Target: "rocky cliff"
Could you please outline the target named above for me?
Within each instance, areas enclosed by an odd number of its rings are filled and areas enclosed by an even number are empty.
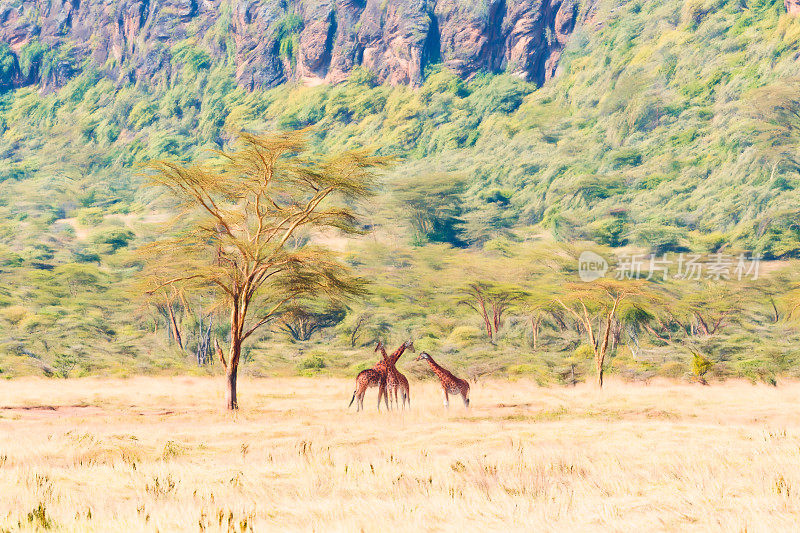
[[[374,72],[379,81],[394,84],[420,84],[426,65],[440,61],[466,78],[480,71],[507,71],[539,84],[553,76],[561,52],[577,21],[576,0],[0,0],[0,88],[40,84],[44,89],[61,86],[83,68],[93,68],[115,80],[152,81],[168,76],[186,60],[187,45],[201,51],[199,60],[234,62],[238,82],[249,89],[271,87],[292,79],[310,83],[335,83],[347,78],[353,68],[360,65]]]

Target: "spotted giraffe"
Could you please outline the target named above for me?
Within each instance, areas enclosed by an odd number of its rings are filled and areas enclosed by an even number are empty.
[[[348,407],[352,406],[353,402],[357,400],[357,411],[363,410],[363,405],[364,397],[368,388],[374,387],[378,387],[378,400],[377,407],[379,412],[382,398],[388,411],[389,410],[387,387],[387,380],[389,364],[389,360],[384,351],[382,342],[379,341],[374,351],[382,350],[382,360],[377,363],[373,368],[363,370],[357,375],[356,382],[356,387]]]
[[[399,359],[406,350],[414,352],[414,348],[413,341],[409,340],[401,345],[390,357],[387,357],[384,344],[381,341],[376,349],[380,349],[384,358],[388,360],[389,364],[387,376],[387,388],[389,395],[390,403],[394,398],[394,404],[396,408],[401,406],[404,410],[407,404],[410,409],[410,388],[408,380],[395,366]],[[398,391],[400,395],[400,401],[398,401]]]
[[[422,352],[415,361],[426,360],[434,373],[439,378],[443,390],[444,402],[445,408],[449,407],[449,394],[460,394],[463,400],[465,407],[469,407],[470,402],[469,397],[470,386],[467,381],[457,377],[434,361],[432,357],[427,352]]]

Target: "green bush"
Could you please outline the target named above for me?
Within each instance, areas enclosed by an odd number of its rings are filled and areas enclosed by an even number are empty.
[[[287,14],[278,22],[276,34],[276,38],[278,42],[278,49],[280,57],[284,58],[290,61],[293,66],[296,62],[296,57],[299,50],[299,35],[303,27],[303,20],[298,14]]]
[[[323,369],[327,366],[322,356],[314,354],[316,355],[310,355],[306,357],[300,362],[299,366],[300,370],[309,370],[318,371]]]
[[[737,362],[736,367],[738,375],[747,379],[753,382],[761,382],[776,386],[776,369],[773,362],[759,359],[750,359]]]
[[[111,253],[115,252],[121,248],[127,247],[128,245],[135,237],[134,233],[129,230],[114,230],[101,231],[92,236],[92,242],[102,247],[107,251]]]
[[[98,207],[87,207],[76,210],[75,216],[78,223],[82,226],[87,227],[99,226],[103,221],[105,213],[103,209]]]
[[[681,378],[686,375],[687,371],[686,365],[678,361],[669,361],[664,363],[658,367],[658,375],[664,377],[675,379]]]
[[[173,58],[180,63],[184,64],[192,73],[196,74],[202,70],[208,70],[212,65],[212,59],[208,52],[197,47],[192,41],[187,40],[178,43],[173,46],[171,50]]]
[[[16,59],[10,47],[7,43],[0,43],[0,88],[4,85],[8,86],[11,82],[11,77],[15,71]]]
[[[679,252],[685,250],[686,232],[680,228],[653,223],[636,224],[633,233],[635,243],[650,250],[653,254],[660,255],[669,252]]]
[[[573,356],[576,360],[581,360],[590,359],[594,358],[594,351],[591,345],[583,344],[574,349]]]
[[[470,344],[482,338],[484,334],[479,328],[472,326],[456,326],[451,332],[447,338],[448,342],[458,345],[465,345]]]
[[[628,241],[629,225],[626,217],[616,216],[600,220],[593,225],[594,235],[595,242],[612,247],[616,247],[625,246]]]

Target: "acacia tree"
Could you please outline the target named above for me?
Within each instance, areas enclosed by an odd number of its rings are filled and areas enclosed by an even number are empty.
[[[553,316],[556,310],[557,306],[552,300],[548,301],[540,301],[532,300],[527,303],[526,310],[531,324],[532,336],[532,345],[533,349],[538,349],[539,345],[539,338],[541,325],[546,316]]]
[[[530,320],[532,335],[532,344],[534,349],[538,349],[540,327],[547,316],[552,316],[557,313],[560,309],[554,298],[552,287],[557,286],[557,281],[551,276],[538,275],[535,279],[535,282],[530,285],[523,297],[523,301],[521,307]]]
[[[180,202],[181,210],[171,235],[143,248],[146,263],[145,276],[151,286],[145,291],[151,295],[177,286],[184,290],[212,291],[215,296],[215,307],[229,312],[230,342],[227,358],[217,342],[217,352],[226,374],[226,407],[237,410],[237,374],[243,343],[262,327],[305,299],[338,303],[364,292],[365,282],[356,276],[328,250],[313,244],[313,233],[333,229],[356,234],[361,230],[354,209],[356,201],[371,195],[374,171],[388,163],[388,159],[372,156],[363,151],[350,151],[320,160],[309,155],[303,131],[260,136],[241,133],[235,149],[217,152],[217,158],[205,164],[187,164],[164,160],[150,162],[153,182],[169,191]]]
[[[336,305],[316,306],[302,302],[288,307],[279,320],[282,329],[288,333],[294,341],[307,341],[317,331],[337,325],[343,320],[346,314],[346,309]]]
[[[787,174],[796,173],[800,168],[800,158],[797,153],[796,145],[800,137],[800,78],[784,79],[777,83],[756,89],[750,93],[745,101],[746,109],[755,121],[755,147],[770,166],[770,178],[774,179],[777,171],[783,166]]]
[[[493,342],[500,329],[503,314],[516,302],[524,296],[524,291],[512,286],[483,282],[474,282],[467,285],[461,292],[463,296],[459,303],[466,305],[478,313],[483,321],[489,341]]]
[[[680,325],[689,336],[700,335],[705,336],[714,335],[730,325],[740,322],[748,297],[746,285],[740,284],[733,281],[711,280],[703,280],[690,286],[693,290],[685,295],[673,297],[674,305],[673,320]]]
[[[567,284],[565,297],[558,297],[554,300],[564,309],[575,318],[587,335],[593,353],[597,376],[598,386],[603,387],[604,364],[606,355],[608,351],[612,328],[617,319],[617,315],[623,301],[638,297],[647,296],[640,283],[634,280],[621,281],[610,279],[600,279],[589,283]]]
[[[462,196],[466,183],[464,178],[445,173],[422,176],[403,181],[402,188],[395,193],[399,201],[404,204],[409,214],[410,222],[418,240],[428,240],[432,242],[444,242],[459,246],[464,244],[460,236],[460,229],[463,200]]]

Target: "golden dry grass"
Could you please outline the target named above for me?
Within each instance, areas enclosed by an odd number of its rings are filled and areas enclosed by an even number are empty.
[[[602,393],[590,386],[545,389],[528,382],[491,381],[474,386],[470,411],[455,403],[444,413],[435,383],[412,383],[413,409],[407,413],[376,414],[374,389],[367,398],[367,413],[347,411],[352,382],[338,379],[283,379],[241,380],[242,411],[235,417],[221,411],[221,381],[203,378],[136,378],[127,380],[23,380],[0,382],[0,531],[39,528],[98,531],[275,530],[312,531],[404,530],[469,531],[480,525],[485,531],[680,530],[768,531],[793,529],[800,518],[800,384],[788,383],[776,388],[737,383],[705,387],[673,384],[629,385],[613,382]]]

